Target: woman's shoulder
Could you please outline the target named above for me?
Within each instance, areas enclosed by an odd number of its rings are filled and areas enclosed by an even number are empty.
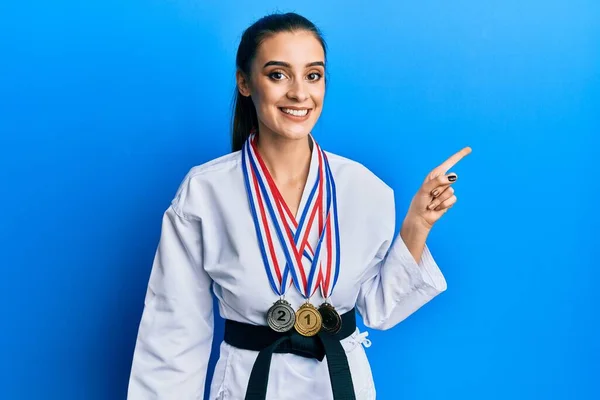
[[[325,151],[326,154],[337,181],[339,177],[344,181],[349,181],[358,185],[352,185],[358,187],[359,187],[363,190],[367,189],[382,194],[393,195],[393,189],[387,184],[374,172],[362,163],[356,160],[327,151]]]
[[[219,174],[219,172],[225,172],[237,167],[241,160],[241,152],[239,151],[226,154],[200,164],[191,167],[185,176],[184,181],[203,177],[207,178],[211,178],[212,175]]]
[[[195,209],[199,203],[206,200],[205,194],[211,191],[206,189],[224,184],[237,170],[241,162],[241,152],[238,151],[229,153],[191,167],[187,172],[181,181],[171,204],[177,210],[186,214],[185,209]]]
[[[373,171],[361,162],[335,154],[326,152],[335,178],[335,182],[339,196],[343,198],[347,208],[363,215],[370,221],[379,221],[375,224],[371,224],[372,229],[376,229],[387,238],[395,228],[395,201],[393,189],[387,184]]]

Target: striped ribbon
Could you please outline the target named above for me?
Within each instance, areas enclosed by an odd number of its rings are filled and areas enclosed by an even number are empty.
[[[262,258],[271,287],[278,295],[283,296],[292,281],[305,299],[310,298],[319,286],[325,298],[330,296],[337,281],[340,263],[339,250],[339,228],[337,214],[337,201],[334,181],[326,154],[313,139],[314,150],[318,152],[318,172],[298,222],[285,202],[256,147],[256,135],[252,133],[242,149],[242,164],[246,188]],[[277,258],[273,233],[277,237],[285,258],[285,265],[283,269]],[[314,250],[307,240],[316,222],[318,229],[318,240]]]

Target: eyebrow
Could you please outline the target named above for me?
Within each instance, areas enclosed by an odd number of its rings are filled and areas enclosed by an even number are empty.
[[[291,68],[291,65],[289,63],[281,61],[269,61],[262,67],[265,68],[269,66],[279,66],[289,68]],[[322,61],[317,61],[306,64],[307,69],[309,67],[318,66],[325,67],[324,62]]]

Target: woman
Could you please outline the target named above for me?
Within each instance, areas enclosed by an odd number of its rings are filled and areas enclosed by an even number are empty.
[[[447,283],[424,243],[433,224],[457,201],[451,186],[457,176],[446,172],[471,150],[467,147],[431,172],[412,201],[395,241],[395,208],[393,191],[361,164],[321,150],[311,132],[322,111],[325,92],[326,46],[318,29],[309,21],[294,13],[266,16],[245,30],[237,55],[237,84],[232,153],[190,170],[163,218],[162,232],[151,274],[134,355],[129,388],[129,399],[201,399],[213,337],[212,289],[219,302],[220,315],[226,320],[225,333],[210,390],[210,399],[375,399],[375,387],[363,346],[370,343],[355,327],[355,308],[368,328],[390,329],[445,289]]]

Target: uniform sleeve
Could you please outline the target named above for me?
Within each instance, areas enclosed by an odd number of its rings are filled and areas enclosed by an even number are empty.
[[[128,400],[175,399],[203,399],[206,375],[211,349],[213,333],[213,306],[211,290],[211,280],[203,268],[202,257],[202,237],[200,220],[196,218],[182,217],[172,205],[164,214],[160,239],[153,263],[145,300],[145,305],[140,324],[133,359],[128,390]]]
[[[405,319],[447,288],[446,281],[431,253],[429,248],[426,244],[418,264],[399,234],[392,243],[395,221],[395,210],[393,192],[389,188],[389,193],[386,197],[385,206],[381,208],[385,213],[381,218],[386,219],[381,224],[387,232],[383,234],[384,239],[379,243],[375,258],[368,267],[370,271],[368,278],[361,285],[357,302],[357,307],[365,325],[375,329],[387,329],[391,328]]]

